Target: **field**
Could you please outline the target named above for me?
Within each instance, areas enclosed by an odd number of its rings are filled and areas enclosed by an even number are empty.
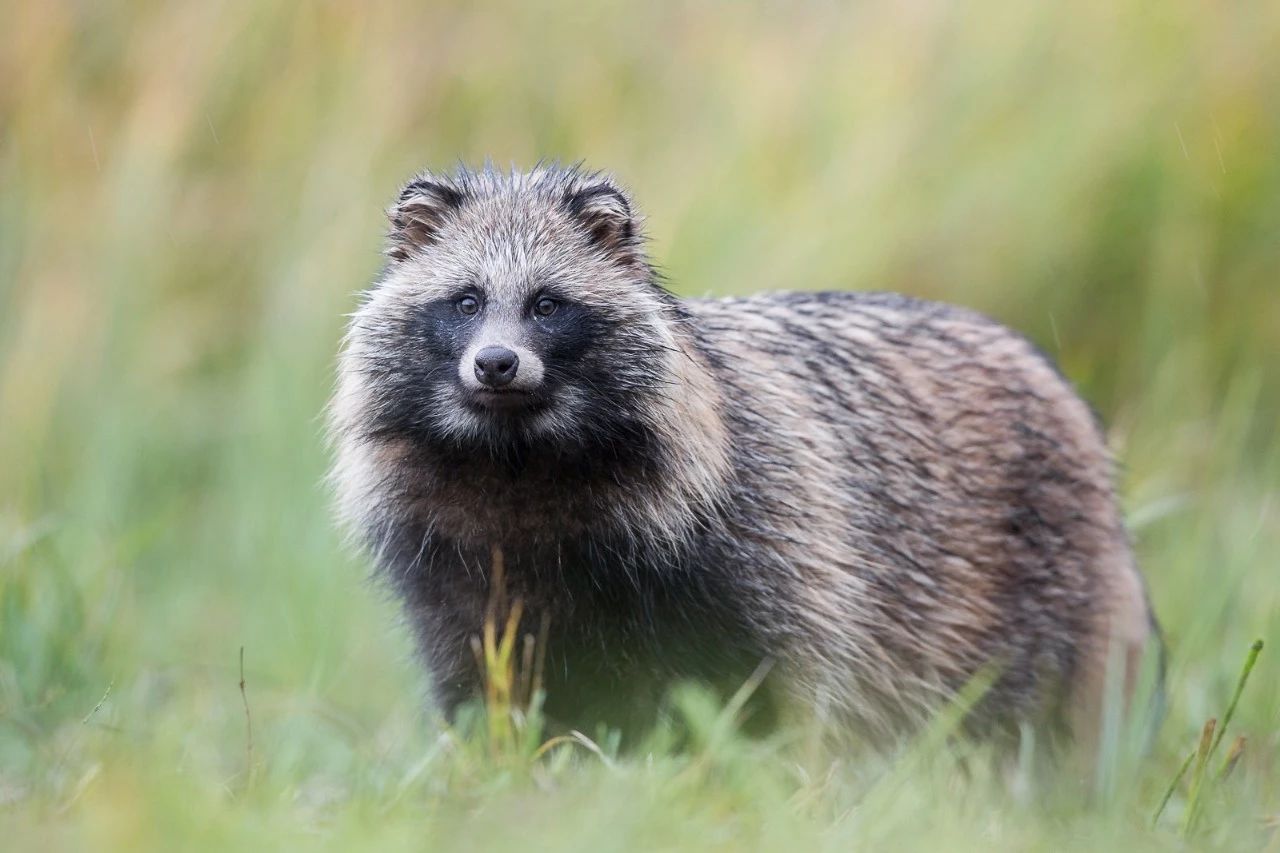
[[[1185,835],[1192,847],[1280,850],[1280,3],[1127,0],[1033,3],[547,3],[479,7],[468,3],[0,3],[0,839],[9,850],[288,849],[1171,849]],[[695,296],[793,288],[890,289],[974,306],[1023,331],[1053,355],[1101,415],[1120,460],[1125,508],[1170,649],[1168,715],[1149,756],[1123,736],[1110,746],[1093,797],[1060,780],[1019,775],[1012,784],[931,738],[889,761],[798,761],[784,743],[736,737],[726,713],[690,692],[679,703],[695,734],[690,746],[616,757],[602,744],[488,743],[483,732],[441,732],[423,716],[422,683],[396,612],[330,523],[321,417],[345,314],[379,267],[383,208],[413,170],[487,158],[527,165],[544,156],[611,169],[634,190],[649,219],[653,253],[676,291]],[[1221,717],[1253,641],[1267,642],[1189,818],[1185,780],[1153,827],[1152,814],[1208,718]],[[1237,766],[1220,781],[1216,769],[1238,734],[1247,738]]]

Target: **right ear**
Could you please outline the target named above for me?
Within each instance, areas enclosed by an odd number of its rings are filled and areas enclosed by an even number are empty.
[[[591,176],[591,182],[574,190],[565,197],[565,203],[569,212],[588,233],[593,241],[611,255],[620,260],[634,260],[638,250],[635,238],[638,230],[638,222],[623,191],[607,178]]]
[[[459,189],[442,179],[426,175],[414,179],[405,186],[396,203],[387,211],[391,226],[388,236],[387,255],[396,260],[405,260],[413,251],[431,243],[449,216],[460,207],[463,201],[463,195]]]

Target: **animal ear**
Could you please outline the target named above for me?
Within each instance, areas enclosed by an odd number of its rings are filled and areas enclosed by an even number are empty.
[[[423,176],[413,180],[404,187],[397,201],[387,212],[391,225],[387,253],[394,260],[404,260],[415,250],[431,243],[451,213],[459,208],[463,201],[463,193],[446,181],[430,176]]]
[[[638,222],[623,192],[611,183],[606,181],[589,184],[566,195],[565,203],[570,215],[588,232],[592,241],[620,259],[626,260],[635,259],[637,252]]]

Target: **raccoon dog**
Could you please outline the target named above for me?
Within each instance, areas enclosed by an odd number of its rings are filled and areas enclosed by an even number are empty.
[[[1113,493],[1111,460],[1090,410],[1042,354],[1020,336],[973,312],[887,293],[792,293],[716,300],[680,299],[665,289],[647,259],[638,216],[626,192],[605,175],[544,166],[526,174],[471,170],[410,180],[390,210],[389,262],[350,321],[330,413],[340,514],[366,542],[415,629],[438,705],[449,715],[483,684],[472,647],[496,598],[521,604],[521,634],[541,633],[547,717],[567,727],[635,726],[651,718],[671,684],[687,680],[732,691],[766,663],[765,705],[810,716],[831,729],[880,740],[910,733],[981,672],[993,680],[967,722],[975,733],[1008,731],[1022,723],[1091,735],[1110,683],[1128,691],[1155,628]]]

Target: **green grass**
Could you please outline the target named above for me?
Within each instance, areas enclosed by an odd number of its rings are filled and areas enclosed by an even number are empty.
[[[1280,850],[1280,58],[1280,5],[1182,2],[818,4],[556,3],[478,9],[471,4],[4,3],[0,39],[0,833],[12,849],[647,847],[690,848],[1169,849],[1187,828],[1193,846]],[[1170,646],[1169,715],[1147,759],[1124,737],[1109,752],[1103,796],[1090,797],[1062,779],[1001,775],[963,748],[916,748],[892,760],[797,759],[787,744],[743,742],[702,695],[680,694],[694,743],[622,758],[566,742],[533,757],[540,738],[527,728],[496,753],[484,728],[442,734],[421,715],[421,680],[396,613],[329,523],[320,422],[344,314],[379,266],[380,211],[409,172],[461,158],[527,164],[544,155],[617,170],[650,216],[654,252],[678,292],[692,294],[826,287],[890,289],[972,305],[1022,330],[1055,356],[1107,422],[1134,537]],[[1254,639],[1267,641],[1216,755],[1174,790],[1158,822],[1150,820],[1208,718],[1223,717]],[[1219,766],[1239,734],[1247,739],[1235,769],[1220,779]]]

